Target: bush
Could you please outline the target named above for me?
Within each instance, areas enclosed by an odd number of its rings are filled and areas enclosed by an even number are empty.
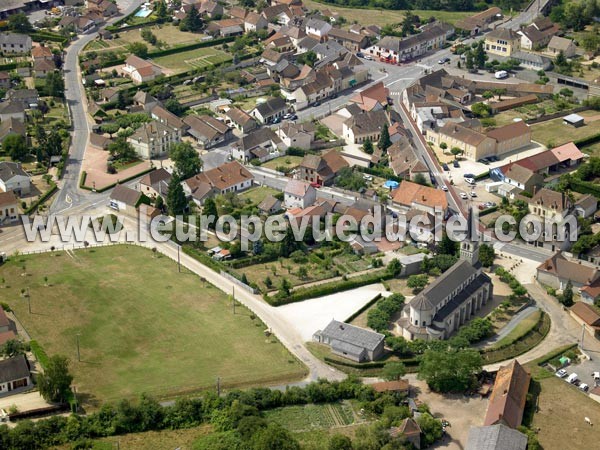
[[[389,324],[393,315],[397,313],[404,305],[405,297],[401,294],[397,293],[385,298],[379,300],[376,304],[374,308],[369,311],[367,321],[367,326],[378,332],[384,332],[388,330]]]

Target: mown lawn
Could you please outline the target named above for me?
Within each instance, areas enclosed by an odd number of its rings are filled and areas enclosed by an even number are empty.
[[[224,61],[228,61],[232,59],[231,55],[214,47],[206,47],[188,51],[182,52],[165,56],[154,58],[153,62],[162,67],[174,71],[175,73],[185,71],[194,68],[200,68],[210,66]]]
[[[492,346],[492,348],[499,348],[504,346],[513,342],[517,339],[523,336],[535,326],[541,318],[542,312],[538,310],[534,312],[519,322],[515,328],[508,333],[505,337],[501,339]]]
[[[280,193],[281,191],[265,186],[258,186],[251,189],[240,194],[239,197],[243,199],[250,200],[252,204],[257,205],[261,203],[268,195],[275,195]]]
[[[75,252],[72,256],[62,253],[14,257],[0,269],[0,275],[10,287],[1,290],[0,297],[9,304],[32,338],[37,340],[49,355],[63,354],[70,358],[75,384],[87,404],[93,406],[95,402],[135,397],[145,392],[158,397],[168,397],[214,387],[217,377],[221,377],[222,386],[244,386],[298,379],[306,370],[274,338],[266,339],[263,333],[265,326],[241,306],[233,316],[229,300],[224,293],[190,273],[178,273],[175,263],[165,257],[154,257],[149,250],[133,246],[116,246]],[[33,314],[28,313],[27,302],[20,295],[21,289],[30,289]],[[80,334],[81,362],[76,361],[76,334]],[[45,286],[44,277],[48,278],[49,286]]]
[[[288,169],[292,169],[298,166],[301,162],[303,158],[299,156],[282,156],[271,160],[261,165],[263,167],[269,168],[274,170],[280,167],[284,167]]]

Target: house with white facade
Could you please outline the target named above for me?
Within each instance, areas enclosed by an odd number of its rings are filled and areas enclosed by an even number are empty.
[[[5,161],[0,162],[0,191],[4,192],[13,191],[16,195],[21,196],[29,194],[31,189],[31,182],[29,174],[23,169],[20,163]]]
[[[315,203],[317,192],[315,188],[305,181],[292,179],[293,180],[289,180],[284,190],[284,204],[286,208],[299,208],[303,209]]]
[[[156,120],[144,124],[130,136],[126,139],[133,147],[139,157],[143,159],[152,159],[167,154],[170,146],[181,141],[182,134],[181,129],[176,129],[171,127]]]

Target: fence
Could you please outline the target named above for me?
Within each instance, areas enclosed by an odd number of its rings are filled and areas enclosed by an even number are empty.
[[[544,115],[540,117],[533,119],[526,120],[526,123],[530,125],[552,120],[563,117],[567,115],[584,111],[591,109],[586,106],[579,106],[581,107],[574,108],[570,110],[564,111],[560,111],[552,114]]]
[[[233,283],[245,290],[253,294],[257,294],[258,292],[257,290],[251,287],[239,280],[237,278],[230,274],[222,270],[221,272],[220,270],[220,275],[224,277]]]

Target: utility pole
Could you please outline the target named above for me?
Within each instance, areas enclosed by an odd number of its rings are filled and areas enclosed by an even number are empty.
[[[77,355],[78,361],[79,362],[81,361],[80,356],[80,343],[79,341],[80,333],[77,333],[76,336]]]
[[[31,300],[29,288],[28,286],[27,290],[28,308],[28,309],[30,315],[32,314],[31,305]]]

